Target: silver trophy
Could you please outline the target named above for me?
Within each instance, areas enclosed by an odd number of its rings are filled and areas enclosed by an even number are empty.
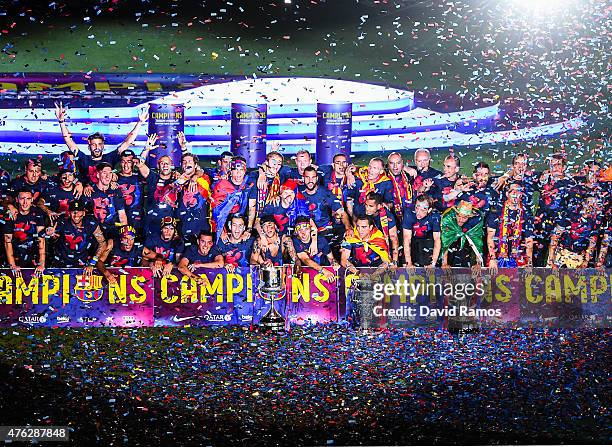
[[[270,307],[260,320],[260,324],[264,329],[276,332],[280,332],[285,330],[286,319],[276,310],[274,302],[285,298],[286,294],[286,286],[287,270],[289,266],[272,266],[268,267],[260,267],[259,274],[258,290],[260,297],[266,301],[270,301]]]

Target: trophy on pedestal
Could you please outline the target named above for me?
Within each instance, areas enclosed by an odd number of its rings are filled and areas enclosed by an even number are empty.
[[[266,301],[270,301],[270,307],[260,320],[260,324],[264,329],[275,332],[280,332],[285,330],[286,319],[276,310],[274,302],[284,299],[286,295],[286,270],[289,266],[271,266],[260,268],[259,273],[258,291],[260,296]]]

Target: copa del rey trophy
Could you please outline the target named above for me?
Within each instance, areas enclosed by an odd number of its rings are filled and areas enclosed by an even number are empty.
[[[261,298],[266,301],[270,301],[270,307],[267,312],[263,315],[260,321],[260,325],[265,329],[274,332],[280,332],[285,330],[286,319],[275,309],[275,302],[284,299],[286,295],[286,285],[287,271],[292,266],[269,266],[260,268],[259,273],[258,291]]]

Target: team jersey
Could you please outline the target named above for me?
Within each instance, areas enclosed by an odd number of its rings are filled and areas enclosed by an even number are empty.
[[[180,255],[184,252],[185,248],[183,241],[176,238],[169,241],[165,241],[157,234],[151,234],[145,244],[146,248],[153,252],[162,256],[166,260],[170,262],[176,263]]]
[[[4,234],[12,234],[12,246],[16,262],[30,263],[38,252],[38,242],[39,236],[38,227],[45,227],[45,221],[43,213],[37,208],[32,207],[27,214],[17,213],[15,220],[10,220],[6,222],[4,229]]]
[[[79,151],[78,155],[75,159],[80,181],[85,185],[95,185],[98,181],[98,176],[97,165],[102,162],[109,163],[112,167],[119,162],[120,156],[117,148],[112,151],[104,154],[99,160],[93,160],[92,156],[81,151]]]
[[[304,253],[312,260],[318,264],[322,266],[328,266],[330,265],[328,257],[331,252],[331,249],[325,237],[317,236],[317,246],[318,252],[314,256],[310,255],[310,250],[311,242],[305,243],[300,240],[297,236],[293,236],[293,243],[297,254]]]
[[[69,217],[69,203],[75,200],[74,189],[67,191],[58,186],[54,185],[51,186],[45,191],[44,196],[46,206],[53,212],[63,213],[65,217]]]
[[[311,194],[306,190],[305,186],[299,186],[298,191],[303,195],[309,217],[313,220],[318,229],[321,230],[331,227],[334,220],[334,214],[343,209],[342,202],[327,189],[320,187],[317,188],[315,192]]]
[[[183,257],[188,259],[190,264],[203,263],[207,263],[214,262],[215,258],[221,254],[218,247],[212,247],[209,252],[209,253],[205,255],[200,252],[197,246],[191,245],[184,251]]]
[[[431,212],[421,219],[417,218],[416,214],[413,210],[409,210],[404,215],[402,226],[404,229],[411,230],[413,239],[433,239],[433,232],[441,232],[440,221],[440,215],[437,211],[433,210]]]
[[[137,227],[142,218],[143,202],[143,184],[138,174],[134,174],[129,176],[124,176],[120,175],[117,182],[125,203],[125,209],[128,221],[133,226]]]
[[[91,216],[86,215],[83,219],[81,227],[76,227],[70,218],[63,218],[59,220],[56,229],[56,234],[59,236],[55,244],[55,266],[68,268],[75,267],[81,267],[88,264],[92,252],[97,243],[94,233],[99,226],[98,222]]]
[[[86,199],[86,202],[92,210],[94,217],[99,224],[102,231],[106,234],[111,234],[116,232],[116,226],[119,222],[119,210],[125,210],[125,203],[120,188],[114,189],[109,187],[106,191],[102,191],[97,185],[92,185],[93,191],[90,197]]]
[[[217,245],[220,252],[224,254],[224,259],[226,264],[231,264],[237,267],[248,267],[250,263],[250,258],[254,242],[254,238],[249,238],[249,239],[235,243],[228,241],[227,243],[220,240]]]
[[[142,246],[135,243],[130,251],[125,251],[121,246],[120,241],[114,240],[113,247],[107,259],[108,265],[110,267],[135,267],[141,265]]]

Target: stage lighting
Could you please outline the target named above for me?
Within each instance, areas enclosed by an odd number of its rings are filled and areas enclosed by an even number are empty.
[[[513,0],[514,4],[520,8],[523,8],[526,12],[539,11],[547,11],[551,13],[564,7],[570,6],[573,0]]]

